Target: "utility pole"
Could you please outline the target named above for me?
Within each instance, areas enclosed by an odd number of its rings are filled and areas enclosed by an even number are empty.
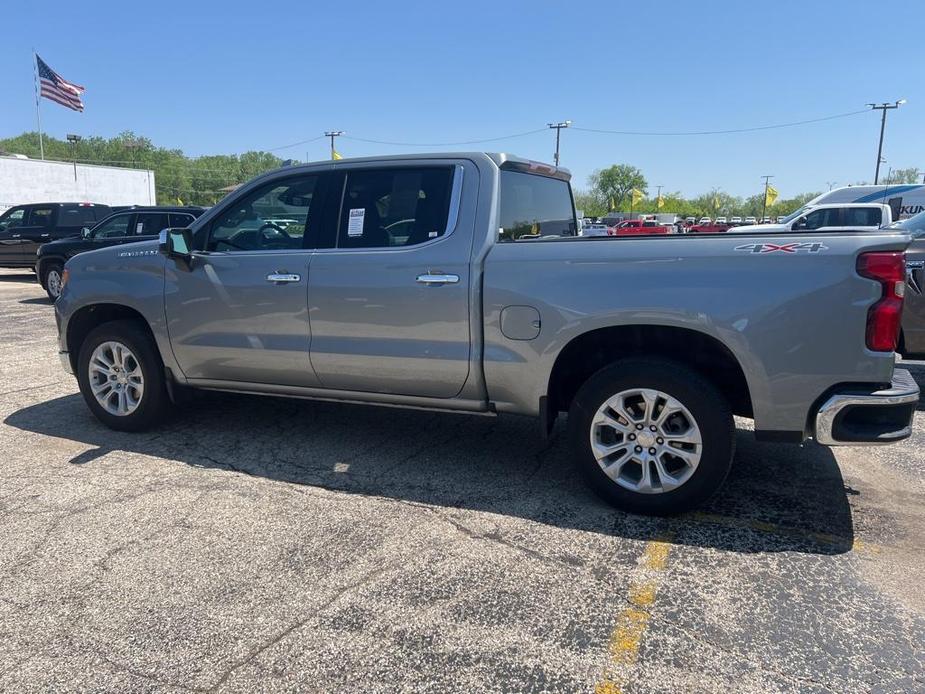
[[[767,205],[767,198],[769,183],[769,179],[775,176],[772,175],[766,175],[761,177],[765,179],[764,195],[763,202],[762,221],[766,215]]]
[[[336,156],[335,141],[336,137],[344,135],[346,133],[343,131],[326,131],[325,136],[329,137],[330,141],[331,159],[334,160],[339,157]]]
[[[879,181],[879,175],[880,165],[882,161],[882,151],[886,121],[887,111],[892,109],[896,109],[907,101],[904,99],[899,99],[892,104],[886,103],[879,104],[872,103],[866,104],[873,110],[882,110],[882,115],[881,124],[874,184],[877,185]]]
[[[833,182],[829,181],[831,182],[826,182],[828,186],[828,190],[831,191],[837,182]]]
[[[560,154],[560,135],[561,129],[570,127],[571,120],[567,120],[563,122],[553,123],[547,124],[550,129],[556,129],[556,147],[554,157],[554,161],[557,168],[559,166]]]

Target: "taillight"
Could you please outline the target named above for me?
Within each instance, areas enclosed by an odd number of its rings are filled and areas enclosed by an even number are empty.
[[[857,262],[857,271],[861,276],[878,281],[882,288],[881,298],[868,309],[866,335],[867,348],[873,351],[892,352],[896,349],[900,329],[905,285],[905,261],[903,252],[870,252],[859,255]]]

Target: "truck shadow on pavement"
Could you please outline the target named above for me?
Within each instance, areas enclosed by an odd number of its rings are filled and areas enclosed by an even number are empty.
[[[92,465],[105,455],[108,464],[138,464],[124,453],[152,456],[200,468],[212,468],[282,482],[437,507],[488,512],[563,528],[641,540],[672,536],[674,542],[743,553],[789,551],[837,555],[851,550],[854,540],[849,494],[831,450],[810,442],[803,447],[755,442],[750,432],[739,430],[733,470],[722,491],[700,510],[675,518],[650,518],[613,510],[589,491],[569,461],[564,422],[560,421],[550,442],[541,442],[535,421],[513,416],[494,418],[236,395],[201,394],[155,431],[135,435],[110,431],[94,419],[77,393],[26,407],[8,416],[4,423],[22,430],[81,443],[90,448],[69,460],[36,456],[36,465]]]

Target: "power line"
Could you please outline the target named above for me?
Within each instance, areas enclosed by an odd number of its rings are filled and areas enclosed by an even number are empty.
[[[306,144],[320,140],[326,137],[325,135],[319,135],[319,136],[312,138],[293,143],[288,145],[277,147],[267,149],[262,151],[271,152],[291,148],[297,146]]]
[[[572,126],[573,130],[596,133],[635,136],[684,136],[730,134],[785,128],[844,118],[869,112],[869,108],[811,119],[777,124],[734,129],[693,131],[627,131],[585,128]]]
[[[423,147],[454,146],[485,143],[498,141],[522,137],[546,131],[545,127],[524,132],[497,137],[483,139],[452,142],[430,143],[416,143],[389,141],[375,140],[343,135],[345,139],[367,143],[396,146]]]

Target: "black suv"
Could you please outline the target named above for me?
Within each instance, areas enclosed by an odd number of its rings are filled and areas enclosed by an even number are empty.
[[[82,228],[92,226],[112,213],[109,206],[91,203],[33,203],[14,206],[0,215],[0,267],[9,268],[34,268],[37,248],[48,242],[80,234]]]
[[[161,230],[171,227],[187,227],[206,210],[202,207],[186,206],[182,207],[131,207],[110,215],[91,228],[77,231],[77,235],[42,245],[33,261],[38,279],[50,298],[56,299],[60,292],[62,272],[66,260],[79,253],[109,246],[155,239]]]

